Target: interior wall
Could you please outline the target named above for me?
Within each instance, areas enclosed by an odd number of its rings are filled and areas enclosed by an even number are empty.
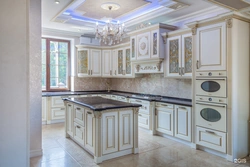
[[[121,79],[123,78],[112,79],[111,89],[114,90],[130,92],[149,94],[159,95],[166,96],[181,98],[193,99],[192,98],[192,83],[191,79],[182,79],[164,78],[162,74],[144,74],[143,77],[138,78],[134,78],[130,79],[128,78]]]
[[[72,77],[72,78],[74,81],[74,91],[82,91],[99,90],[107,90],[107,86],[106,84],[107,82],[111,84],[111,79],[103,78],[86,78]]]
[[[42,88],[41,81],[41,38],[41,0],[32,0],[30,1],[29,10],[29,40],[28,44],[29,54],[29,99],[30,121],[30,157],[39,156],[37,155],[42,155],[42,135],[41,124],[42,120],[41,115],[42,115],[41,110],[41,105],[42,107],[41,100],[42,102],[41,93],[41,86]]]
[[[30,93],[30,85],[38,83],[36,82],[38,81],[30,80],[30,43],[34,43],[36,45],[36,40],[28,41],[36,38],[29,38],[38,34],[34,33],[30,33],[29,24],[29,18],[32,14],[28,12],[31,8],[40,6],[40,0],[33,1],[30,7],[30,0],[23,0],[19,1],[9,0],[7,1],[0,1],[0,18],[1,22],[0,27],[0,36],[1,34],[0,43],[0,95],[0,110],[1,114],[0,119],[0,166],[3,167],[13,167],[11,166],[25,167],[29,166],[29,152],[30,132],[29,128],[30,120],[30,108],[31,110],[30,104],[31,100]],[[41,27],[41,23],[38,17],[37,25],[35,26]],[[39,102],[35,104],[39,106]],[[34,83],[29,82],[34,81]]]

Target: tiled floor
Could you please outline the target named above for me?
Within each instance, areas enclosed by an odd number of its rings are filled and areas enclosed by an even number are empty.
[[[247,163],[243,164],[236,164],[229,162],[224,159],[202,151],[193,149],[187,146],[171,140],[158,136],[153,136],[143,131],[139,130],[139,154],[125,156],[110,160],[105,161],[98,165],[93,162],[93,157],[85,151],[78,145],[71,140],[64,137],[64,124],[52,124],[50,125],[43,125],[42,131],[43,133],[43,156],[31,158],[30,163],[30,167],[100,167],[202,167],[233,167],[237,166],[241,167],[250,166],[250,158],[247,159]]]

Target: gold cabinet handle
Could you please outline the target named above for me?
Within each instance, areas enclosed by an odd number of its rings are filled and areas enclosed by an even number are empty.
[[[112,70],[110,70],[110,75],[112,75]]]
[[[64,108],[61,108],[61,110],[64,110]]]
[[[91,71],[91,76],[92,74],[92,69]]]
[[[134,101],[142,103],[141,102],[143,101],[137,100]]]
[[[116,74],[116,69],[115,71],[115,76]]]
[[[90,75],[90,70],[88,70],[88,75]]]
[[[86,113],[91,115],[93,113],[90,112],[88,112]]]
[[[216,133],[208,130],[206,130],[204,131],[211,134],[215,134]]]
[[[179,75],[183,75],[181,73],[181,68],[179,66],[178,72],[179,70]]]
[[[140,114],[138,114],[138,116],[143,116]]]
[[[196,65],[197,69],[199,69],[199,60],[197,60]]]
[[[69,103],[68,106],[71,106]]]
[[[77,125],[76,127],[80,129],[81,127]]]
[[[186,74],[185,73],[185,69],[186,68],[182,67],[182,75]]]
[[[78,110],[82,110],[80,108],[76,108]]]

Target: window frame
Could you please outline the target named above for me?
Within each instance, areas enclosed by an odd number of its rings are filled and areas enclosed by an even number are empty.
[[[70,91],[71,85],[71,53],[70,49],[71,47],[71,41],[69,40],[60,39],[54,38],[50,38],[42,37],[41,41],[43,39],[47,40],[46,41],[46,73],[46,84],[45,89],[42,89],[43,92],[55,91]],[[50,86],[50,41],[61,42],[67,42],[68,44],[68,54],[67,71],[67,88],[56,88],[56,89]]]

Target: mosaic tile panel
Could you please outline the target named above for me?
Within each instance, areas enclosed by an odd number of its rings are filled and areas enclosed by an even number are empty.
[[[184,37],[185,52],[185,56],[184,54],[185,58],[185,72],[187,73],[191,73],[192,71],[192,37],[187,37],[185,39]]]

